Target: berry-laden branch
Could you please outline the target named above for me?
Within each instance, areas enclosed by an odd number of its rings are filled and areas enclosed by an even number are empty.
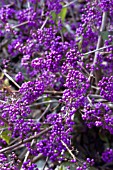
[[[29,138],[19,142],[13,145],[6,148],[0,150],[0,153],[4,153],[8,151],[10,151],[15,148],[21,145],[22,144],[24,144],[33,140],[34,139],[38,138],[39,137],[45,133],[52,129],[52,126],[48,128],[33,136],[29,137]]]

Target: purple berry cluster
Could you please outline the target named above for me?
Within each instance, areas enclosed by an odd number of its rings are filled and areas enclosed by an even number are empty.
[[[107,148],[102,154],[102,160],[105,162],[112,162],[113,160],[113,149]]]
[[[62,99],[65,102],[66,110],[70,110],[72,115],[73,114],[74,114],[76,110],[80,107],[84,106],[86,99],[87,101],[86,96],[86,94],[90,85],[89,86],[89,82],[88,80],[81,72],[76,70],[77,71],[73,70],[69,70],[67,75],[66,77],[66,81],[64,85],[67,89],[65,90],[64,91]]]
[[[101,103],[97,103],[99,104],[96,104],[92,106],[88,106],[84,107],[84,113],[82,115],[83,120],[87,121],[87,124],[89,128],[94,127],[92,126],[101,127],[104,129],[110,130],[108,131],[112,134],[113,134],[113,130],[112,125],[113,121],[112,114],[112,110],[106,105]]]
[[[113,76],[109,77],[103,77],[101,81],[99,83],[100,91],[100,95],[104,97],[106,99],[111,102],[113,102],[112,89],[113,91]]]

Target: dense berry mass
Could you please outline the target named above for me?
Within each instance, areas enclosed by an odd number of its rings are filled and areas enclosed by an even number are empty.
[[[9,0],[5,1],[1,0],[0,3],[0,170],[40,170],[40,165],[42,169],[55,170],[65,170],[69,169],[84,170],[96,169],[111,168],[108,164],[113,161],[113,143],[112,139],[113,131],[113,43],[113,0],[80,0],[76,1],[66,0]]]

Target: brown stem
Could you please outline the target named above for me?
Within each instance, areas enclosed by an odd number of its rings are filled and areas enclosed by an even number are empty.
[[[58,92],[60,91],[50,91],[46,90],[45,89],[44,94],[48,94],[59,95],[63,95],[63,92],[62,91]]]
[[[33,162],[31,163],[35,163],[44,156],[43,155],[43,154],[40,153],[39,155],[34,157],[31,161]]]

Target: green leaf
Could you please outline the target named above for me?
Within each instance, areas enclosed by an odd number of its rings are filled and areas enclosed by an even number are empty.
[[[78,42],[77,41],[78,48],[80,51],[81,53],[82,51],[82,46],[83,40],[83,36],[79,36],[79,38],[77,35],[76,39]]]
[[[0,138],[1,138],[6,141],[7,144],[9,144],[11,136],[11,132],[8,130],[6,130],[2,132],[0,136]]]
[[[103,40],[108,40],[108,38],[109,32],[107,31],[103,31],[99,33],[101,34],[99,35],[101,35]]]
[[[11,85],[9,84],[9,80],[7,79],[5,79],[3,84],[6,86],[7,86]]]
[[[109,143],[108,138],[105,134],[99,133],[99,136],[102,141]]]
[[[99,134],[100,139],[105,142],[105,147],[108,148],[110,147],[110,144],[108,138],[109,140],[109,138],[108,134],[105,134],[100,131]]]
[[[44,101],[50,101],[52,99],[49,97],[45,98],[44,97]]]
[[[55,12],[52,11],[51,13],[52,17],[53,20],[56,21],[57,16]]]
[[[93,167],[89,167],[89,170],[97,170],[97,168]]]
[[[67,12],[67,8],[65,7],[66,8],[62,8],[61,12],[57,15],[62,18],[60,19],[64,22]]]
[[[52,19],[56,22],[57,22],[59,16],[61,19],[63,23],[65,20],[65,19],[67,12],[67,8],[65,7],[63,8],[62,8],[60,13],[58,14],[56,14],[53,10],[51,14],[52,15]]]
[[[56,166],[58,167],[54,170],[66,170],[66,169],[62,164],[61,166]]]

